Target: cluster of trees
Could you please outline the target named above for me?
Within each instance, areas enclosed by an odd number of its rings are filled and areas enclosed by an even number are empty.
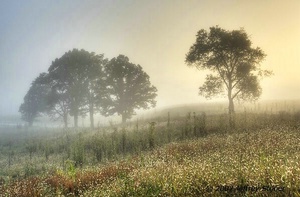
[[[116,113],[122,116],[123,123],[134,114],[134,109],[139,108],[145,109],[155,106],[156,88],[150,84],[149,77],[143,70],[141,66],[130,63],[126,56],[121,55],[108,61],[103,55],[98,55],[82,50],[74,49],[53,62],[47,73],[42,73],[39,77],[34,80],[30,89],[24,98],[24,102],[20,107],[23,118],[31,124],[35,117],[40,113],[46,112],[52,117],[58,116],[63,117],[66,127],[68,115],[74,116],[75,127],[77,124],[79,115],[85,115],[88,111],[91,119],[91,127],[93,127],[93,114],[99,111],[106,116],[112,115]],[[210,28],[210,32],[203,29],[197,32],[196,41],[191,47],[186,56],[186,63],[199,69],[209,69],[213,74],[207,75],[204,83],[199,89],[199,94],[209,99],[217,95],[224,94],[227,96],[229,103],[228,109],[230,126],[234,128],[234,100],[248,100],[255,101],[260,97],[262,90],[259,82],[263,77],[272,75],[271,71],[261,69],[260,64],[267,55],[258,47],[254,48],[246,32],[242,29],[229,31],[216,26]]]
[[[99,55],[83,50],[74,49],[67,52],[61,57],[54,60],[49,68],[47,73],[41,73],[32,83],[30,88],[24,98],[24,102],[20,106],[19,110],[22,115],[22,119],[26,121],[31,125],[37,116],[44,114],[48,115],[53,119],[62,118],[66,128],[68,125],[68,116],[74,116],[74,126],[78,127],[78,117],[89,114],[91,127],[94,128],[94,114],[99,112],[106,117],[115,114],[121,115],[123,124],[135,114],[135,109],[147,109],[156,105],[155,101],[157,89],[150,82],[148,74],[144,72],[141,66],[131,63],[128,57],[121,55],[110,60],[106,59],[103,54]]]

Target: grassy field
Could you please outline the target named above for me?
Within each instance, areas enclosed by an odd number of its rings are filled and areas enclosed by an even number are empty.
[[[104,128],[99,128],[94,130],[82,129],[13,128],[2,130],[0,141],[1,150],[0,161],[0,196],[227,196],[283,196],[300,195],[300,113],[288,113],[283,111],[275,114],[259,113],[240,113],[236,115],[236,129],[229,129],[226,114],[220,114],[208,115],[204,113],[189,113],[184,116],[173,116],[158,117],[145,121],[133,122],[126,126],[114,125]]]

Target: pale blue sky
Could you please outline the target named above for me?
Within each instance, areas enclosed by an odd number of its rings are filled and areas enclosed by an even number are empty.
[[[283,1],[275,0],[256,1],[240,0],[191,0],[187,1],[175,0],[121,0],[117,1],[109,0],[81,0],[38,0],[14,1],[2,0],[0,8],[0,115],[18,113],[18,109],[33,79],[47,70],[53,60],[60,57],[66,51],[77,48],[104,54],[108,59],[121,54],[128,56],[133,63],[140,64],[150,76],[150,80],[158,89],[157,107],[178,104],[205,102],[205,99],[198,96],[198,87],[203,83],[205,74],[192,68],[187,67],[184,62],[185,55],[195,40],[195,36],[198,30],[217,25],[223,28],[231,30],[243,27],[250,36],[254,46],[260,46],[268,55],[262,66],[265,68],[274,70],[275,76],[263,81],[263,92],[262,99],[279,99],[300,98],[300,59],[299,55],[300,45],[300,1],[296,0]]]

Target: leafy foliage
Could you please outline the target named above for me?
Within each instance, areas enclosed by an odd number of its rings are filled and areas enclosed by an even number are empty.
[[[259,48],[253,48],[247,34],[243,29],[230,31],[221,28],[217,26],[215,27],[211,27],[209,32],[203,29],[198,32],[196,38],[196,42],[191,47],[186,57],[186,62],[189,66],[193,66],[199,69],[207,69],[217,74],[215,75],[208,75],[205,82],[201,88],[200,86],[200,94],[207,98],[211,98],[226,91],[229,102],[229,113],[230,115],[234,113],[234,108],[233,99],[254,100],[258,99],[262,91],[259,82],[259,77],[272,75],[272,71],[266,71],[261,69],[259,64],[266,56],[264,52]]]
[[[44,84],[41,84],[40,81],[47,74],[43,73],[33,81],[30,88],[24,98],[24,102],[20,105],[19,111],[22,115],[22,119],[27,122],[28,122],[30,126],[33,124],[34,119],[40,115],[42,113],[46,111],[47,101],[47,96],[50,90],[49,86]]]
[[[122,115],[123,123],[135,113],[135,109],[147,109],[156,105],[155,99],[157,90],[150,82],[149,77],[143,70],[141,66],[130,63],[128,57],[121,55],[109,61],[105,59],[103,54],[99,55],[83,50],[74,49],[67,52],[61,57],[54,60],[48,70],[48,73],[44,73],[37,79],[24,99],[24,103],[19,107],[24,119],[32,124],[35,117],[41,112],[46,112],[54,120],[62,117],[66,128],[68,125],[68,119],[69,115],[74,117],[74,126],[78,127],[78,116],[84,117],[89,112],[91,128],[94,128],[94,113],[101,112],[106,116],[115,114]],[[41,87],[45,89],[40,91]]]
[[[78,121],[78,116],[86,114],[86,103],[89,103],[89,110],[94,110],[95,88],[97,82],[101,75],[102,69],[103,55],[98,56],[93,53],[90,53],[84,50],[73,49],[72,51],[67,52],[60,58],[55,60],[49,68],[49,78],[56,100],[57,101],[53,103],[60,105],[60,100],[67,103],[68,110],[70,115],[74,116],[74,121],[75,127],[77,127]],[[58,107],[62,110],[61,106]]]
[[[103,107],[103,114],[107,116],[115,114],[122,115],[123,122],[130,118],[135,113],[134,109],[147,109],[156,105],[155,99],[157,90],[150,82],[149,77],[143,70],[141,66],[129,62],[129,58],[123,55],[119,55],[118,57],[111,59],[109,63],[106,65],[105,69],[107,77],[106,82],[107,88],[106,93],[107,93],[104,99],[102,109]]]
[[[218,76],[208,75],[207,74],[205,83],[199,89],[199,94],[204,96],[209,99],[216,95],[221,94],[223,90],[223,83],[221,79]]]

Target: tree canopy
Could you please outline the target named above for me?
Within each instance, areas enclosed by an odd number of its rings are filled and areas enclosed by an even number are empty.
[[[123,55],[119,55],[118,57],[112,58],[109,62],[105,67],[106,77],[106,96],[104,99],[102,107],[102,114],[106,116],[112,115],[116,113],[122,116],[122,122],[124,123],[126,120],[131,118],[135,113],[135,109],[147,109],[156,105],[156,101],[154,100],[157,95],[157,88],[150,84],[150,79],[147,73],[143,71],[142,67],[129,62],[129,58]]]
[[[49,78],[48,83],[50,83],[52,88],[52,97],[53,109],[57,109],[55,111],[61,114],[65,117],[66,115],[66,110],[70,115],[74,117],[74,124],[76,128],[78,125],[78,116],[82,115],[83,117],[90,110],[91,126],[94,126],[93,116],[95,105],[95,101],[96,93],[101,93],[96,91],[96,87],[100,82],[102,74],[103,68],[102,70],[103,65],[106,61],[103,55],[96,55],[87,51],[83,50],[73,49],[72,51],[68,51],[60,58],[54,60],[48,70],[49,74]]]
[[[32,84],[30,89],[24,98],[24,102],[20,107],[23,119],[31,125],[35,118],[43,112],[55,120],[62,117],[66,128],[68,125],[68,116],[74,116],[74,127],[78,126],[78,116],[84,117],[88,112],[92,129],[94,126],[94,113],[101,112],[104,116],[109,116],[115,114],[122,115],[123,123],[135,113],[135,109],[147,109],[155,106],[156,88],[152,86],[149,80],[149,76],[144,72],[141,66],[130,63],[128,57],[121,55],[108,61],[103,54],[98,55],[94,53],[83,50],[74,49],[67,52],[60,57],[55,59],[50,66],[47,73],[42,73]]]
[[[47,94],[48,96],[50,90],[48,85],[42,84],[39,82],[45,77],[46,73],[41,73],[32,83],[30,88],[26,94],[24,98],[24,102],[20,105],[19,110],[19,111],[22,115],[22,119],[27,122],[28,122],[29,126],[32,126],[34,120],[42,113],[46,111],[47,103]]]
[[[199,94],[207,98],[211,98],[226,92],[229,103],[230,126],[234,126],[232,115],[234,112],[234,99],[251,100],[255,100],[259,98],[262,92],[259,81],[261,76],[267,76],[271,74],[271,72],[266,70],[261,70],[260,63],[267,55],[258,47],[254,48],[247,34],[244,29],[228,31],[217,26],[215,27],[211,27],[209,32],[203,29],[199,30],[196,36],[196,42],[191,47],[186,56],[186,62],[188,66],[192,66],[201,69],[206,69],[212,71],[213,74],[207,75],[206,80],[203,85],[199,89]]]

